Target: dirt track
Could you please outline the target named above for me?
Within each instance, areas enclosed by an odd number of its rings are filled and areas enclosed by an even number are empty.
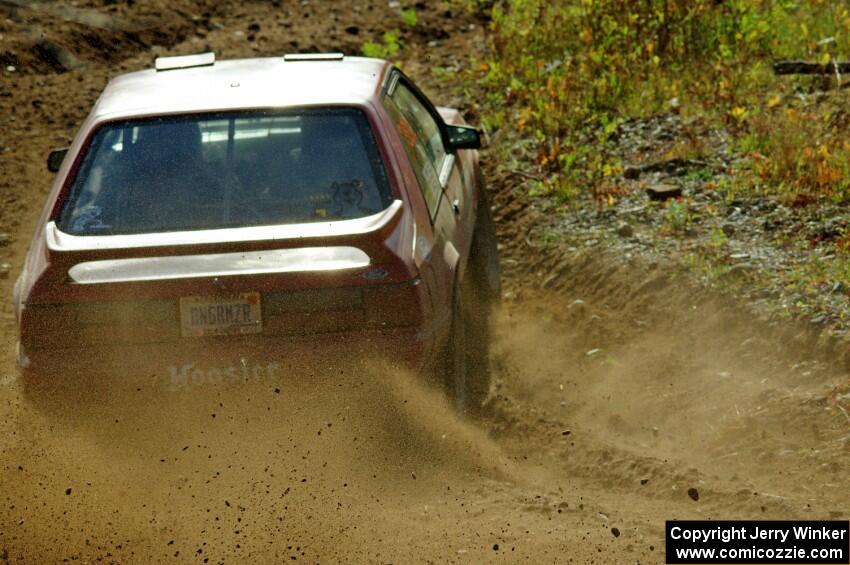
[[[475,422],[458,421],[441,397],[409,376],[379,369],[236,387],[210,386],[172,393],[142,382],[88,383],[83,375],[69,375],[69,384],[25,397],[13,367],[14,323],[9,302],[3,302],[0,361],[0,561],[40,563],[68,560],[130,562],[393,562],[663,563],[663,520],[674,518],[846,518],[850,502],[850,423],[826,401],[829,387],[847,378],[754,324],[739,307],[641,263],[602,253],[560,256],[529,249],[524,236],[535,215],[508,185],[493,181],[511,294],[496,324],[496,384],[487,415]],[[24,9],[8,10],[0,53],[18,52],[19,70],[3,73],[0,85],[0,221],[14,241],[0,252],[13,269],[0,288],[7,297],[51,178],[42,166],[48,149],[66,142],[111,73],[149,65],[152,52],[191,52],[210,46],[226,57],[304,49],[356,51],[361,43],[402,22],[385,3],[354,2],[351,15],[332,2],[249,4],[233,9],[176,0],[156,34],[85,28]],[[407,69],[428,84],[428,55],[442,65],[481,48],[481,21],[433,8],[420,10],[420,31],[408,32]],[[61,75],[28,54],[29,30],[36,25],[75,50],[86,65]],[[560,271],[556,292],[533,291],[533,280]],[[117,15],[142,19],[159,16],[121,4]],[[104,56],[86,33],[118,48]]]

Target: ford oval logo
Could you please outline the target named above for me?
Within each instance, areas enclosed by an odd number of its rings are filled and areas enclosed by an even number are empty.
[[[385,278],[388,274],[386,270],[378,268],[379,269],[374,269],[364,273],[362,275],[363,278],[372,280],[381,279]]]

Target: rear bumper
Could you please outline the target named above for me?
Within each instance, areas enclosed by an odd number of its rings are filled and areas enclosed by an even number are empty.
[[[26,377],[36,379],[73,378],[77,375],[110,374],[114,376],[142,377],[174,387],[206,383],[275,380],[294,372],[340,371],[348,368],[378,363],[386,363],[415,372],[422,372],[433,362],[437,344],[431,339],[424,339],[416,328],[394,328],[389,330],[375,330],[304,335],[246,336],[227,336],[203,338],[188,338],[160,343],[132,344],[31,351],[19,350],[18,361]]]

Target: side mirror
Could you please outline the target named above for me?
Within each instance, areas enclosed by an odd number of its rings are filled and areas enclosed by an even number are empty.
[[[460,149],[480,149],[482,145],[480,133],[477,129],[469,126],[447,125],[449,141],[449,149],[453,150]]]
[[[64,148],[60,149],[56,149],[50,152],[47,161],[47,167],[49,171],[55,173],[59,171],[61,167],[65,157],[68,152],[68,148]]]

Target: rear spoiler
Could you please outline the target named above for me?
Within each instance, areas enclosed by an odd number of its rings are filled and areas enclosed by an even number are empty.
[[[396,228],[404,214],[402,200],[395,200],[389,207],[377,214],[358,219],[310,223],[143,234],[78,236],[65,233],[52,221],[45,226],[45,239],[50,263],[74,263],[94,260],[218,253],[288,249],[292,248],[342,245],[356,247],[367,253],[374,263],[391,258],[392,252],[383,244]]]

